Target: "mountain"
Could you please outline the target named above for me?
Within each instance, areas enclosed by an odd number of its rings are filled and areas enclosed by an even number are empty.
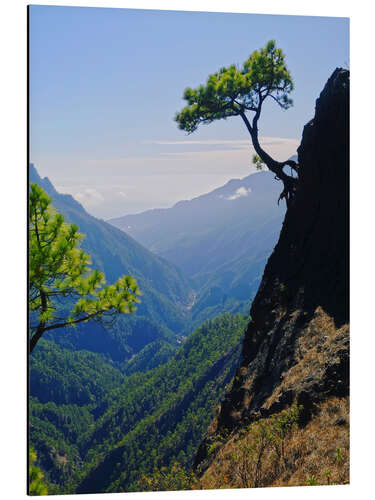
[[[223,400],[195,459],[195,466],[201,475],[201,486],[207,488],[289,485],[340,484],[349,482],[349,172],[349,71],[337,68],[329,79],[316,103],[315,117],[305,126],[299,152],[299,185],[295,200],[288,209],[278,242],[266,266],[260,287],[251,307],[251,321],[245,334],[241,363],[237,370],[233,385]],[[244,453],[248,448],[257,459],[257,465]]]
[[[154,466],[167,465],[178,459],[184,466],[191,462],[217,404],[221,399],[239,361],[241,343],[248,320],[245,316],[225,314],[213,320],[209,320],[193,332],[166,363],[146,372],[134,372],[126,377],[116,368],[108,365],[96,354],[83,351],[73,352],[43,339],[33,355],[30,374],[30,439],[49,485],[50,493],[80,493],[137,489],[137,481],[142,471],[152,473]]]
[[[68,221],[75,222],[85,235],[82,246],[93,258],[93,266],[104,271],[109,282],[114,281],[120,274],[129,273],[136,277],[144,294],[137,314],[184,336],[208,318],[213,318],[225,311],[235,314],[247,312],[258,287],[266,261],[276,242],[285,210],[282,204],[276,204],[281,186],[270,172],[261,172],[242,179],[234,179],[212,192],[189,201],[180,202],[170,209],[157,209],[115,220],[110,224],[89,215],[79,203],[70,196],[57,193],[48,178],[41,179],[32,164],[30,170],[30,181],[39,183],[52,198],[52,202]],[[97,351],[103,348],[103,330],[99,325],[93,325],[91,337],[77,347]],[[57,332],[56,339],[67,347],[72,343],[64,333]],[[155,331],[151,341],[166,337],[164,333]],[[121,358],[128,357],[133,351],[126,352],[124,343],[121,347]],[[111,344],[106,350],[113,359],[116,347]],[[69,334],[76,337],[86,325]],[[116,330],[129,329],[120,318],[121,327]],[[127,326],[135,320],[127,320]]]
[[[188,201],[179,202],[171,208],[150,210],[139,214],[131,215],[109,220],[111,224],[125,231],[153,252],[178,266],[192,282],[198,292],[191,309],[193,320],[203,320],[202,310],[205,316],[210,307],[217,313],[216,305],[228,310],[245,301],[247,308],[258,287],[266,261],[277,240],[285,212],[284,205],[278,206],[277,201],[280,191],[280,183],[276,182],[272,173],[267,171],[251,175],[242,179],[233,179],[223,186],[211,192]]]
[[[141,470],[151,474],[154,466],[171,463],[177,459],[186,466],[191,462],[216,405],[221,399],[239,361],[241,340],[248,318],[244,316],[227,314],[203,324],[185,340],[181,333],[190,334],[191,327],[230,308],[237,310],[242,303],[231,296],[224,300],[220,286],[209,287],[197,315],[192,288],[176,266],[155,255],[122,231],[88,214],[71,196],[58,193],[47,178],[41,179],[34,166],[30,164],[30,182],[36,182],[52,197],[52,204],[68,221],[76,224],[85,236],[81,247],[92,256],[93,266],[103,271],[110,283],[127,273],[136,277],[143,293],[141,305],[136,314],[119,318],[110,330],[97,323],[80,324],[75,328],[58,330],[46,334],[30,358],[30,440],[37,454],[38,462],[48,480],[50,492],[95,491],[100,477],[100,488],[118,492],[125,488],[137,489],[137,478]],[[243,310],[247,309],[246,301],[242,301]]]
[[[74,329],[61,329],[48,336],[68,348],[86,349],[107,354],[114,359],[122,360],[129,357],[152,341],[162,339],[175,343],[177,334],[185,328],[189,317],[188,305],[191,300],[192,291],[187,281],[176,267],[150,252],[128,235],[109,224],[92,216],[70,195],[58,193],[47,178],[41,179],[32,163],[29,169],[29,182],[39,184],[52,199],[52,205],[62,214],[68,222],[77,224],[81,233],[85,236],[81,246],[92,258],[92,266],[104,272],[108,283],[112,283],[125,273],[135,277],[143,294],[136,315],[119,318],[110,333],[99,324],[92,323],[79,325]]]

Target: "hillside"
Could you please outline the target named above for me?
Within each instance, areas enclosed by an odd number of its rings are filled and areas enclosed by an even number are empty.
[[[340,484],[349,482],[349,293],[349,72],[338,68],[331,76],[316,103],[315,117],[305,126],[298,154],[300,169],[298,194],[287,212],[279,240],[266,266],[261,284],[251,309],[251,321],[246,332],[242,350],[243,359],[236,373],[233,385],[222,402],[196,457],[195,466],[201,473],[201,486],[207,488],[284,485]],[[259,458],[256,467],[246,449]]]
[[[153,252],[165,258],[179,267],[191,281],[198,292],[191,311],[193,321],[202,322],[211,307],[216,315],[225,308],[231,311],[245,302],[248,309],[259,285],[265,264],[278,238],[285,209],[283,205],[278,206],[276,202],[279,194],[279,187],[272,173],[267,171],[254,174],[241,179],[233,179],[223,186],[211,192],[188,201],[181,201],[171,208],[150,210],[139,214],[130,215],[110,220],[111,224],[125,231]]]
[[[184,465],[190,464],[215,409],[232,377],[239,361],[241,340],[248,321],[248,317],[225,314],[213,320],[209,320],[194,331],[168,362],[146,372],[134,372],[126,378],[118,369],[108,365],[96,354],[83,351],[72,352],[47,341],[41,341],[41,346],[32,355],[30,377],[30,439],[49,485],[49,491],[57,493],[137,490],[138,479],[143,471],[151,474],[154,466],[167,465],[177,459]]]
[[[103,398],[124,382],[125,377],[119,370],[103,360],[102,356],[88,351],[72,351],[61,347],[54,342],[41,339],[30,360],[29,377],[29,412],[30,416],[29,429],[30,443],[37,452],[38,462],[47,476],[49,481],[57,484],[69,480],[80,459],[80,455],[77,443],[79,436],[92,426]]]
[[[77,224],[84,237],[81,246],[92,258],[92,266],[104,272],[108,283],[112,283],[125,273],[135,277],[143,294],[136,315],[119,318],[112,330],[106,330],[99,324],[83,324],[74,329],[61,329],[48,336],[68,348],[86,349],[105,354],[116,360],[125,360],[154,340],[163,339],[175,345],[177,335],[185,328],[189,316],[188,305],[191,300],[192,290],[180,271],[172,264],[153,254],[128,235],[107,223],[90,215],[72,196],[58,193],[47,178],[41,179],[34,166],[30,163],[29,174],[29,182],[39,184],[52,199],[52,204],[69,222]]]

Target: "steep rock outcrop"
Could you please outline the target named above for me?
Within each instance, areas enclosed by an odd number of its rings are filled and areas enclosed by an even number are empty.
[[[349,392],[349,311],[348,296],[349,260],[349,72],[338,67],[329,79],[316,102],[315,116],[304,128],[302,141],[297,153],[300,167],[298,192],[295,201],[286,214],[279,240],[266,266],[261,284],[251,309],[252,320],[246,332],[242,353],[243,357],[230,390],[221,405],[195,460],[195,465],[204,470],[211,466],[214,459],[207,451],[218,436],[233,434],[255,420],[278,412],[294,403],[303,404],[301,424],[306,426],[322,404],[332,398],[345,398]]]

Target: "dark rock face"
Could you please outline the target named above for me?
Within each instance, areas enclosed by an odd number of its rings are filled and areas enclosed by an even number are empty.
[[[329,79],[316,103],[315,117],[304,127],[302,141],[298,151],[300,169],[298,190],[294,203],[287,211],[278,243],[266,266],[261,284],[251,309],[252,320],[246,333],[243,348],[243,359],[230,390],[223,402],[206,440],[200,447],[195,463],[202,465],[207,456],[206,449],[215,434],[233,431],[257,418],[274,413],[295,402],[304,405],[303,417],[307,421],[314,411],[315,405],[332,396],[345,397],[349,392],[349,221],[349,71],[337,68]]]

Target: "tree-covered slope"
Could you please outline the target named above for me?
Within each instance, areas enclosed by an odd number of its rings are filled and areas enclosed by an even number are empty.
[[[118,363],[122,363],[130,359],[149,344],[159,340],[167,342],[172,348],[178,345],[178,340],[175,334],[165,326],[153,320],[142,316],[132,315],[128,315],[118,318],[111,328],[105,327],[102,324],[94,322],[87,324],[80,324],[73,328],[57,330],[45,333],[45,338],[53,341],[65,348],[72,350],[86,350],[100,354]]]
[[[93,423],[104,397],[124,382],[125,377],[116,367],[112,366],[99,355],[88,351],[73,351],[62,348],[54,342],[42,339],[30,357],[29,374],[29,407],[30,413],[29,430],[30,442],[37,454],[38,463],[46,472],[46,476],[48,480],[58,484],[67,481],[80,462],[80,455],[77,445],[77,439]]]
[[[190,463],[207,427],[239,361],[241,340],[248,321],[246,316],[225,314],[203,324],[190,335],[168,362],[146,372],[136,372],[136,365],[128,365],[128,377],[95,354],[82,351],[72,352],[48,341],[41,342],[40,350],[35,350],[31,358],[30,402],[31,440],[46,478],[50,482],[49,491],[62,492],[82,492],[119,491],[137,489],[137,480],[142,471],[150,473],[154,466],[169,465],[175,458],[185,465]]]
[[[216,404],[233,375],[235,367],[238,362],[243,331],[247,323],[247,318],[239,315],[235,316],[224,314],[214,320],[210,320],[198,328],[186,341],[169,362],[149,372],[141,374],[135,373],[126,380],[122,386],[112,392],[108,401],[108,409],[97,422],[93,431],[89,431],[84,439],[89,464],[84,469],[77,492],[121,491],[138,488],[136,481],[142,471],[152,471],[155,465],[170,464],[172,460],[177,459],[184,464],[190,463],[200,438],[215,410]]]
[[[29,381],[30,396],[37,398],[41,403],[52,402],[59,404],[75,404],[80,405],[97,404],[114,388],[119,386],[124,380],[124,376],[121,371],[104,360],[101,356],[89,351],[70,351],[62,348],[51,341],[41,340],[40,344],[30,358]]]

